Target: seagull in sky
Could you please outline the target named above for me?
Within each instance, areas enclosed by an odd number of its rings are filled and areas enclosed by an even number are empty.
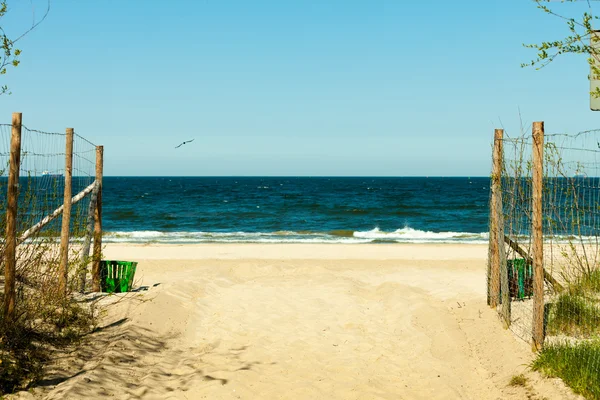
[[[194,141],[196,139],[190,139],[192,140],[185,141],[180,144],[174,148],[176,149],[182,146],[183,145]]]

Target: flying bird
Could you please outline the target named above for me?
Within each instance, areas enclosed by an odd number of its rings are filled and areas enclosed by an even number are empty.
[[[183,145],[194,141],[196,139],[190,139],[192,140],[185,141],[180,144],[174,148],[176,149],[182,146]]]

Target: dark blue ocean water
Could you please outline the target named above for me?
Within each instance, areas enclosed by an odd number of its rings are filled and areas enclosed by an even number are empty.
[[[166,242],[326,242],[356,243],[371,242],[482,242],[487,238],[488,218],[489,178],[445,177],[359,178],[341,177],[262,177],[105,177],[103,193],[103,225],[106,241],[143,242],[151,241]]]

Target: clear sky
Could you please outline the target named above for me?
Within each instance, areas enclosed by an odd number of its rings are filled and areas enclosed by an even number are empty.
[[[20,66],[0,78],[14,93],[0,97],[0,116],[9,124],[11,112],[21,110],[26,127],[61,132],[73,126],[77,133],[105,147],[105,175],[376,175],[387,176],[424,175],[473,176],[490,174],[492,129],[504,126],[510,135],[519,133],[519,107],[525,123],[544,119],[548,132],[576,131],[600,127],[600,114],[589,111],[588,66],[584,57],[564,57],[541,71],[519,67],[534,57],[534,52],[523,48],[521,43],[563,38],[567,32],[564,23],[541,13],[530,0],[457,1],[349,0],[197,0],[193,1],[113,0],[54,0],[47,20],[17,44],[23,51]],[[1,22],[10,35],[24,29],[31,21],[30,1],[12,0],[13,9]],[[32,0],[39,16],[46,4],[45,0]],[[175,150],[177,143],[194,138],[194,142]]]

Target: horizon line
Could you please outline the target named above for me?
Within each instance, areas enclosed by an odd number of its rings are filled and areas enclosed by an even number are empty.
[[[167,177],[171,178],[175,177],[176,178],[468,178],[490,178],[490,175],[409,175],[103,175],[103,177],[120,177],[143,178],[163,178]]]

